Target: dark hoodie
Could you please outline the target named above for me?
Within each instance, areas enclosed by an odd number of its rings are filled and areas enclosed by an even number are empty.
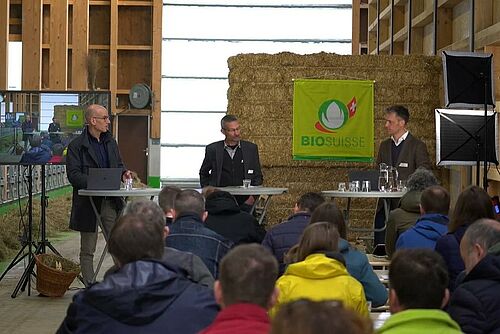
[[[266,231],[260,227],[253,216],[247,212],[241,211],[234,197],[229,193],[225,191],[218,191],[209,195],[206,200],[206,209],[208,212],[208,217],[205,223],[206,226],[221,235],[237,244],[248,243],[261,243]]]
[[[448,312],[453,319],[460,325],[463,333],[500,333],[500,258],[498,255],[488,254],[465,276],[462,284],[457,287],[452,296],[449,305]]]
[[[67,314],[57,333],[181,333],[185,334],[196,333],[209,325],[214,319],[218,311],[218,307],[215,301],[211,290],[203,286],[191,282],[177,275],[174,269],[156,261],[141,260],[127,264],[115,273],[108,275],[103,282],[94,285],[76,294],[68,309]]]

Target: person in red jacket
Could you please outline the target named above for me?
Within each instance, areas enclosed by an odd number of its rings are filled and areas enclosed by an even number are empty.
[[[214,283],[214,292],[217,303],[221,306],[222,310],[211,325],[200,334],[267,334],[270,330],[270,322],[267,312],[276,302],[278,292],[275,287],[275,283],[278,276],[278,263],[272,254],[262,246],[257,244],[239,245],[229,252],[221,262],[219,279]]]

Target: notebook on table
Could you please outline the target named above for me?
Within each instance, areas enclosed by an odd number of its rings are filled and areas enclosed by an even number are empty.
[[[119,190],[121,183],[122,168],[89,168],[89,171],[87,179],[87,190]]]

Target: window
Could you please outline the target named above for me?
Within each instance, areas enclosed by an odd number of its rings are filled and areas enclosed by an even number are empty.
[[[351,32],[352,26],[351,1],[302,0],[299,5],[291,5],[287,2],[275,0],[259,1],[224,0],[216,3],[208,0],[174,1],[164,2],[163,15],[162,71],[161,162],[161,179],[165,181],[197,180],[206,144],[223,138],[220,129],[220,119],[225,115],[227,108],[228,73],[227,58],[242,53],[267,53],[272,54],[286,51],[301,54],[324,52],[351,54]]]

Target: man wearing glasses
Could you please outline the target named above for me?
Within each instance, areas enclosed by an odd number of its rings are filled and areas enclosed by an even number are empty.
[[[109,131],[110,119],[105,107],[95,104],[88,106],[85,112],[86,125],[81,135],[74,139],[68,146],[67,161],[67,172],[68,178],[73,187],[73,195],[70,228],[80,232],[81,236],[80,255],[80,265],[85,285],[92,284],[94,274],[93,259],[97,241],[97,229],[96,218],[89,197],[78,195],[78,189],[87,189],[87,179],[89,168],[122,168],[122,179],[131,178],[130,171],[126,170],[121,158],[117,143]],[[96,207],[100,209],[101,219],[105,229],[104,233],[109,233],[122,207],[122,200],[116,196],[107,198],[95,198]]]
[[[233,115],[226,115],[221,120],[221,132],[225,135],[225,139],[207,145],[203,162],[199,172],[201,187],[212,186],[216,187],[237,186],[242,186],[244,178],[251,180],[251,185],[256,186],[261,185],[263,181],[257,144],[247,141],[241,140],[241,131],[239,122],[237,117]],[[246,200],[249,205],[253,204],[253,197],[248,198],[237,198],[240,205]]]

